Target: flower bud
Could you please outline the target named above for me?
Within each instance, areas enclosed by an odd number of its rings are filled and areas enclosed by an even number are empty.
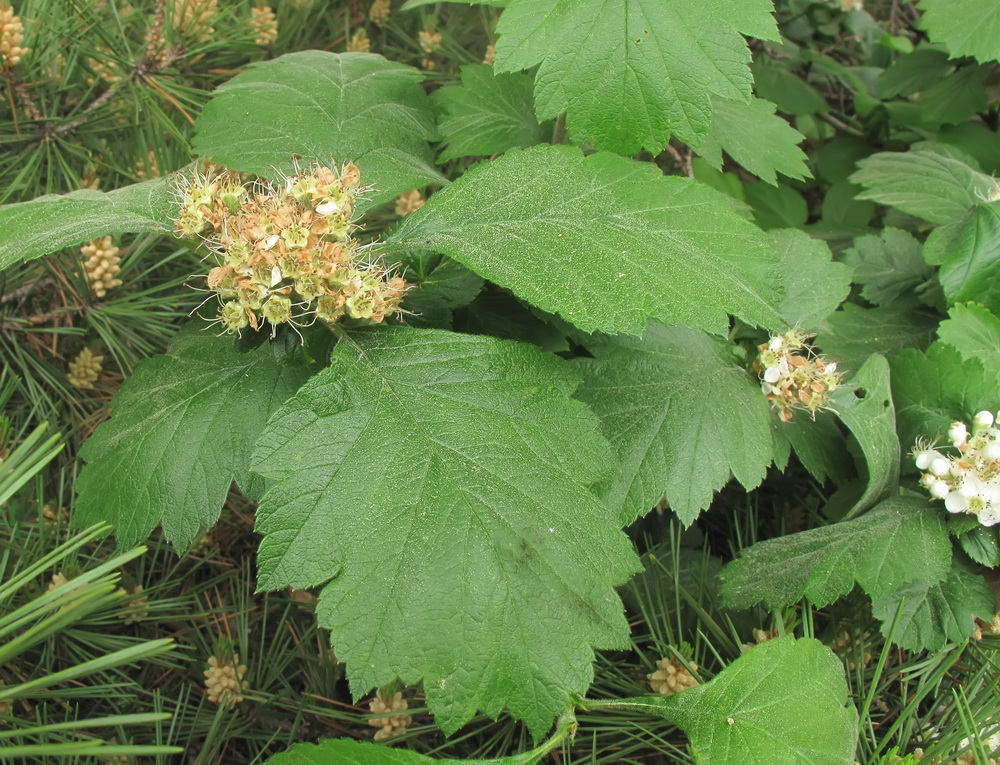
[[[944,499],[950,494],[950,488],[947,483],[941,480],[937,480],[929,486],[929,492],[933,498],[940,499]]]
[[[994,415],[988,411],[980,411],[975,416],[973,422],[975,431],[982,429],[991,427],[994,423]]]
[[[966,441],[968,437],[968,432],[965,423],[959,421],[955,421],[951,425],[948,431],[948,438],[952,443],[956,447],[963,445]]]

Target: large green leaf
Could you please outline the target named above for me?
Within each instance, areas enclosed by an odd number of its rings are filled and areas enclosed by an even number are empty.
[[[868,472],[868,478],[865,491],[855,504],[852,512],[856,514],[868,508],[895,491],[899,474],[900,446],[896,434],[895,414],[890,387],[890,367],[885,358],[877,354],[871,356],[850,380],[850,384],[835,391],[831,397],[833,405],[842,421],[855,437],[862,451]]]
[[[439,157],[439,162],[469,156],[485,156],[501,153],[513,147],[529,147],[542,141],[544,132],[535,117],[531,78],[521,73],[496,74],[491,66],[476,64],[463,66],[461,72],[462,87],[450,86],[441,88],[432,94],[433,102],[442,115],[437,126],[447,145]]]
[[[123,548],[142,542],[161,521],[166,538],[178,549],[187,549],[203,526],[211,526],[218,518],[233,479],[246,490],[250,484],[249,463],[253,446],[267,419],[305,380],[310,372],[297,360],[301,356],[296,342],[270,342],[244,354],[238,353],[230,337],[216,337],[192,323],[176,336],[166,353],[141,362],[110,403],[112,416],[85,443],[79,455],[89,463],[78,477],[74,522],[82,526],[104,520],[115,525],[117,538]]]
[[[446,182],[433,166],[433,154],[427,142],[437,138],[431,106],[420,85],[423,75],[414,68],[389,61],[378,55],[362,53],[337,54],[313,50],[288,54],[269,61],[256,63],[218,88],[195,123],[194,149],[233,169],[268,176],[290,170],[293,153],[307,161],[335,162],[354,161],[362,172],[362,183],[374,189],[357,203],[360,210],[432,182]]]
[[[722,597],[729,608],[747,608],[762,600],[770,610],[776,610],[806,597],[816,606],[823,606],[850,592],[857,582],[874,600],[916,581],[931,583],[942,581],[948,575],[952,549],[940,508],[921,498],[892,498],[881,503],[861,517],[758,543],[742,551],[740,557],[727,565],[720,576],[723,582]]]
[[[322,591],[317,618],[328,629],[356,696],[399,677],[407,684],[423,681],[429,707],[444,730],[453,733],[479,709],[494,717],[506,706],[539,736],[567,706],[570,693],[583,693],[592,679],[593,648],[626,647],[629,632],[614,588],[637,569],[637,559],[614,515],[586,487],[615,463],[592,412],[569,396],[580,382],[568,364],[527,344],[433,330],[382,328],[343,335],[328,368],[317,375],[271,419],[255,453],[254,470],[275,481],[258,509],[260,588],[308,587],[330,581]]]
[[[983,63],[1000,60],[1000,5],[993,0],[920,0],[919,7],[924,13],[921,22],[921,27],[926,30],[932,41],[943,43],[954,57],[971,56]]]
[[[435,758],[405,749],[386,746],[376,742],[360,741],[344,738],[322,740],[318,744],[300,743],[266,760],[265,765],[528,765],[538,761],[541,755],[516,755],[486,760],[471,760],[447,758]]]
[[[842,370],[848,371],[859,368],[871,355],[876,353],[891,357],[905,348],[926,348],[933,338],[937,323],[935,317],[911,308],[896,306],[882,306],[874,308],[864,308],[852,303],[846,303],[826,320],[827,329],[820,332],[815,343],[827,354],[839,362]]]
[[[996,185],[994,180],[956,157],[936,150],[917,149],[906,153],[883,152],[858,161],[859,170],[850,177],[851,181],[865,187],[865,191],[858,195],[858,199],[865,199],[888,205],[936,224],[947,224],[961,219],[968,209],[982,202]]]
[[[800,763],[811,765],[852,765],[857,742],[858,715],[850,701],[842,663],[826,646],[814,639],[796,640],[789,635],[756,645],[708,682],[674,695],[626,699],[594,704],[663,717],[680,726],[690,738],[694,760],[701,765]]]
[[[879,235],[866,235],[855,238],[853,245],[845,254],[845,261],[854,266],[854,281],[863,285],[862,296],[874,304],[881,305],[891,304],[905,297],[910,298],[933,277],[933,270],[924,262],[922,244],[908,232],[887,226]]]
[[[992,411],[997,408],[997,379],[987,374],[981,362],[975,359],[963,358],[959,351],[940,342],[935,342],[923,353],[910,349],[902,352],[892,360],[892,389],[897,413],[899,440],[908,447],[919,437],[934,439],[944,437],[951,423],[958,418],[968,423],[978,411],[986,409]]]
[[[535,85],[536,110],[541,119],[552,118],[566,112],[569,135],[577,144],[592,141],[597,148],[630,155],[645,147],[655,155],[664,149],[672,133],[692,145],[699,145],[711,122],[713,95],[730,101],[747,102],[751,94],[750,52],[740,33],[771,40],[779,40],[769,0],[512,0],[499,21],[496,66],[499,72],[538,68]]]
[[[923,580],[914,582],[873,600],[873,614],[882,621],[882,631],[886,636],[899,610],[897,630],[893,635],[896,643],[905,649],[915,651],[927,650],[936,651],[941,649],[949,642],[963,642],[973,636],[975,625],[974,616],[989,622],[994,618],[996,607],[994,597],[983,578],[961,559],[955,558],[945,580],[933,583]]]
[[[938,277],[949,303],[976,300],[995,312],[1000,311],[1000,201],[987,205],[978,205],[969,210],[962,219],[935,231],[927,242],[928,260],[941,265]]]
[[[771,440],[768,407],[759,386],[733,358],[724,343],[700,331],[651,323],[643,339],[617,338],[587,344],[595,358],[576,361],[585,382],[576,394],[601,417],[603,431],[617,452],[622,467],[595,487],[626,524],[651,508],[665,495],[672,509],[685,524],[690,525],[732,474],[749,490],[760,483],[771,461]]]
[[[808,330],[815,330],[840,304],[850,292],[851,278],[851,269],[844,264],[832,261],[832,254],[826,243],[796,229],[777,229],[769,232],[778,254],[785,290],[785,296],[780,308],[783,317],[791,324],[800,326]]]
[[[61,248],[110,234],[140,232],[169,226],[171,216],[167,181],[156,179],[105,193],[92,190],[83,190],[64,195],[48,195],[26,202],[0,206],[0,270],[18,262],[30,260],[53,252]]]
[[[996,380],[1000,379],[1000,319],[983,306],[971,302],[952,306],[949,312],[949,318],[941,323],[938,328],[938,336],[941,341],[957,349],[964,359],[977,359],[982,365],[988,376]]]
[[[387,237],[390,245],[406,249],[433,249],[444,253],[545,311],[556,313],[583,330],[640,335],[650,318],[725,335],[731,312],[751,323],[777,329],[785,324],[775,308],[780,299],[773,247],[763,233],[736,215],[722,195],[688,179],[662,176],[657,167],[604,153],[585,158],[578,149],[564,146],[542,146],[527,150],[512,150],[494,162],[480,164],[408,217]]]
[[[712,121],[708,133],[698,151],[715,169],[722,169],[723,150],[742,166],[768,183],[777,186],[776,171],[792,178],[800,179],[812,176],[805,162],[806,156],[797,145],[805,138],[783,119],[775,115],[776,104],[754,97],[748,104],[713,98]]]

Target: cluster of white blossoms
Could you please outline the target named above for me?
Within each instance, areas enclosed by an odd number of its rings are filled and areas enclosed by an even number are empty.
[[[974,515],[983,526],[992,526],[1000,522],[1000,429],[994,426],[996,419],[990,411],[982,411],[974,416],[971,433],[964,422],[956,421],[949,428],[947,438],[958,454],[953,456],[944,454],[936,448],[934,443],[919,438],[912,454],[917,468],[923,472],[920,482],[928,491],[933,499],[943,500],[948,512]]]
[[[798,330],[792,330],[784,334],[771,337],[768,343],[758,346],[758,356],[752,367],[760,375],[762,391],[783,422],[792,421],[794,410],[805,410],[814,419],[817,411],[829,408],[829,394],[841,385],[841,375],[837,370],[837,364],[817,354],[808,342],[812,335]]]

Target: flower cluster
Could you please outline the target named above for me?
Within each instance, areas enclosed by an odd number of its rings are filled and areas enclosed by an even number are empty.
[[[695,678],[684,664],[674,658],[662,658],[657,663],[657,671],[647,675],[651,687],[654,692],[665,695],[672,695],[699,685],[699,681]],[[699,669],[696,664],[688,661],[688,666],[695,670]]]
[[[974,416],[971,434],[965,423],[956,421],[949,428],[947,438],[958,454],[951,457],[936,449],[934,443],[919,438],[912,454],[918,469],[924,472],[920,481],[934,499],[944,500],[946,509],[952,513],[963,513],[976,516],[983,526],[992,526],[1000,522],[1000,430],[995,426],[995,417],[990,411],[982,411]]]
[[[217,705],[231,708],[243,701],[242,690],[248,687],[248,682],[243,679],[247,669],[246,665],[239,664],[239,657],[235,654],[230,660],[221,660],[215,656],[211,656],[208,660],[209,668],[203,672],[206,679],[206,692],[209,700]]]
[[[426,201],[423,197],[420,191],[415,189],[400,195],[395,201],[394,210],[397,216],[404,217],[412,213],[424,205]]]
[[[316,164],[278,183],[257,183],[248,189],[232,171],[209,171],[184,179],[179,188],[179,211],[174,225],[181,236],[201,236],[220,262],[207,274],[207,287],[219,296],[221,307],[217,321],[226,332],[238,332],[250,325],[256,331],[266,320],[273,328],[280,324],[320,320],[332,324],[344,317],[382,322],[385,317],[402,312],[400,304],[407,290],[406,282],[376,261],[362,257],[363,250],[351,236],[355,226],[350,222],[360,179],[359,170],[349,162],[338,171]]]
[[[403,733],[412,721],[412,716],[397,714],[408,709],[408,705],[401,692],[397,692],[389,700],[379,690],[369,704],[370,710],[373,714],[384,714],[388,713],[392,716],[374,718],[368,721],[369,725],[380,728],[374,735],[374,740],[379,741]]]
[[[116,277],[120,274],[120,249],[112,245],[112,240],[110,236],[105,236],[93,240],[81,247],[80,252],[86,260],[84,264],[88,282],[95,296],[102,299],[108,290],[121,285],[122,281]]]
[[[103,356],[94,354],[89,348],[84,348],[73,361],[69,363],[68,380],[74,387],[81,389],[93,388],[102,370]]]
[[[149,596],[143,594],[144,589],[141,585],[137,585],[133,588],[128,589],[122,588],[118,588],[117,593],[123,598],[129,598],[118,615],[125,625],[130,625],[148,617],[149,613],[148,607],[149,603]]]
[[[251,20],[250,25],[255,33],[255,42],[259,45],[270,45],[274,43],[278,36],[278,24],[276,16],[273,10],[266,6],[260,6],[251,8]]]
[[[759,354],[753,365],[754,370],[760,375],[762,390],[783,423],[791,421],[795,409],[807,411],[814,418],[817,411],[830,408],[828,394],[841,386],[841,375],[837,371],[837,364],[817,355],[807,341],[813,336],[795,329],[784,334],[771,337],[769,342],[758,346]]]
[[[19,17],[15,15],[12,7],[6,3],[0,3],[0,69],[9,69],[17,65],[28,51],[21,46],[23,41],[23,25]]]
[[[386,23],[391,13],[391,0],[374,0],[369,10],[368,16],[370,21],[380,27]]]
[[[361,28],[353,33],[346,48],[347,52],[370,52],[371,46],[371,42],[364,28]]]
[[[195,42],[202,42],[211,38],[214,34],[215,30],[212,24],[219,15],[218,0],[174,0],[172,17],[174,30],[181,36]]]

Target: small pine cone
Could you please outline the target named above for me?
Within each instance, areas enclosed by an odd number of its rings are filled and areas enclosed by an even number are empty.
[[[51,583],[46,587],[46,592],[50,592],[62,586],[68,582],[69,578],[64,575],[62,571],[52,575]]]
[[[78,355],[75,360],[69,363],[68,381],[76,388],[83,389],[93,388],[102,370],[103,356],[94,354],[89,348],[84,348]]]
[[[208,658],[209,669],[203,672],[206,679],[206,693],[210,701],[220,706],[233,708],[243,700],[241,691],[248,687],[248,682],[243,679],[247,669],[246,665],[239,664],[239,655],[235,655],[229,660],[221,660],[214,656]]]
[[[392,716],[374,718],[368,721],[369,726],[380,728],[374,735],[374,740],[378,741],[403,733],[412,721],[412,716],[406,715],[393,714]],[[380,690],[370,703],[370,711],[374,714],[396,713],[408,710],[408,704],[400,691],[396,693],[388,700]]]
[[[132,600],[125,604],[117,617],[122,620],[125,625],[129,625],[136,623],[145,618],[149,615],[148,605],[149,603],[149,597],[141,594],[145,591],[141,585],[138,585],[130,590],[119,588],[118,591],[122,597],[127,597],[131,596]]]
[[[23,40],[23,25],[19,17],[15,15],[12,6],[3,2],[0,6],[0,69],[9,69],[17,65],[27,53],[27,49],[21,47]]]
[[[490,43],[487,47],[485,53],[482,63],[492,66],[495,62],[496,53],[494,44]]]
[[[255,40],[256,44],[264,46],[273,44],[276,40],[278,36],[278,24],[276,16],[274,12],[270,7],[264,6],[251,8],[251,27],[255,32]]]
[[[422,30],[418,32],[418,40],[421,48],[426,54],[431,54],[440,50],[442,43],[442,37],[440,33],[426,30]]]
[[[217,0],[174,0],[172,19],[174,30],[182,36],[196,42],[201,42],[210,38],[216,32],[212,24],[219,13]]]
[[[665,695],[672,695],[697,686],[701,683],[691,674],[685,666],[675,659],[671,658],[663,658],[657,662],[658,671],[647,675],[652,691]],[[697,670],[697,665],[688,662],[693,669]]]
[[[405,216],[415,211],[424,205],[426,201],[419,190],[412,190],[403,194],[396,199],[395,206],[395,213],[400,216]]]
[[[89,284],[96,297],[104,297],[108,290],[121,285],[122,281],[116,278],[120,272],[119,261],[119,248],[112,245],[110,235],[93,240],[80,248],[81,254],[86,258],[85,267]]]
[[[347,47],[347,52],[370,52],[371,42],[363,28],[356,31],[351,37]]]
[[[373,23],[380,27],[384,25],[390,16],[391,12],[391,0],[374,0],[369,10],[369,20]]]

